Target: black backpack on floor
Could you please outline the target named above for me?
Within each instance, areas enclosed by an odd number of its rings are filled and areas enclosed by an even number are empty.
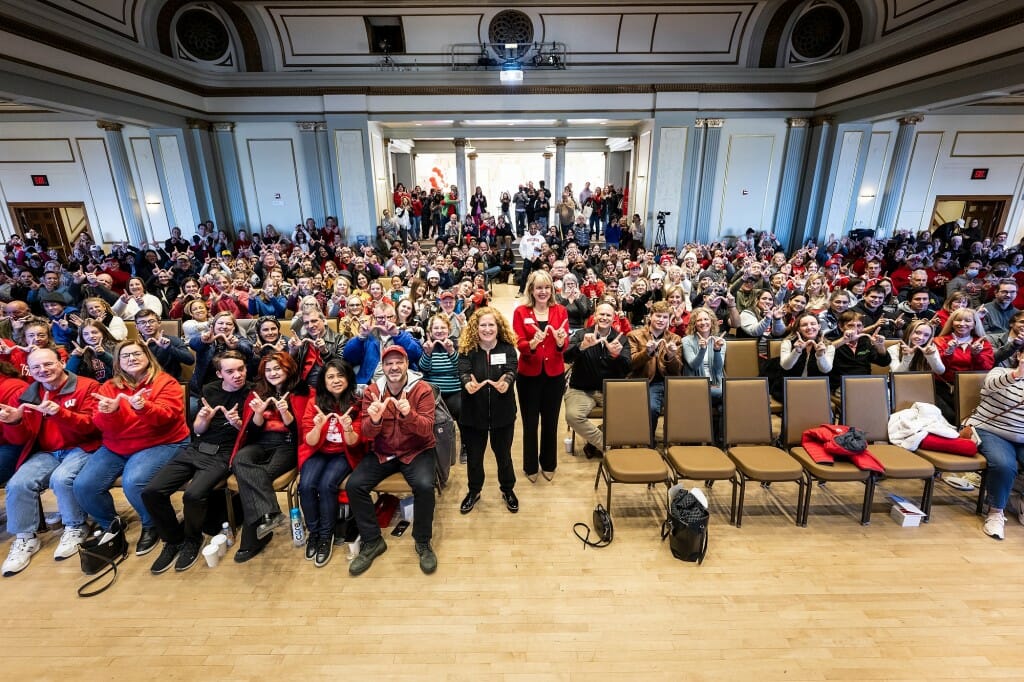
[[[690,491],[681,488],[674,496],[669,506],[668,516],[663,524],[662,533],[663,542],[668,537],[671,551],[674,557],[683,561],[702,563],[707,552],[709,512],[702,502]]]

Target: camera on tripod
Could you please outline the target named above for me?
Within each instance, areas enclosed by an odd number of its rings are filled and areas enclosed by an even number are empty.
[[[656,219],[659,224],[663,226],[665,222],[665,217],[671,215],[671,212],[659,211],[657,214]]]

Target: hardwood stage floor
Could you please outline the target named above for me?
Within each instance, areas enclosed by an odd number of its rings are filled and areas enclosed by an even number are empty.
[[[343,546],[325,569],[316,569],[285,536],[276,537],[264,554],[244,566],[228,561],[211,570],[202,561],[185,574],[149,575],[154,555],[126,560],[116,586],[96,599],[78,599],[74,589],[83,582],[76,558],[57,564],[51,558],[59,534],[51,533],[25,573],[1,581],[4,679],[187,680],[345,679],[357,675],[383,679],[945,680],[1024,679],[1024,527],[1011,517],[1003,543],[983,536],[971,496],[937,483],[932,522],[919,528],[900,528],[888,517],[887,493],[919,496],[919,485],[884,482],[878,490],[872,524],[858,525],[859,484],[816,486],[808,528],[793,526],[796,485],[750,486],[743,528],[728,526],[729,484],[713,486],[709,556],[702,567],[675,560],[660,539],[659,500],[642,486],[616,486],[613,502],[615,538],[609,548],[585,550],[572,534],[573,522],[587,521],[605,489],[592,490],[597,463],[562,452],[555,481],[518,482],[522,512],[510,515],[502,504],[491,461],[481,503],[466,517],[457,510],[465,490],[465,467],[455,466],[451,485],[439,500],[433,534],[440,567],[433,577],[419,573],[410,533],[398,539],[386,534],[388,550],[363,577],[350,578]],[[130,541],[137,540],[139,525],[118,491],[114,498],[131,519]],[[511,312],[514,289],[499,285],[501,309]],[[10,537],[2,536],[0,552],[7,553]],[[48,511],[56,506],[49,493],[44,499]]]

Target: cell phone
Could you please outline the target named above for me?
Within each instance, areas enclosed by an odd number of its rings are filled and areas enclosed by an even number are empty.
[[[408,521],[403,520],[396,524],[395,528],[392,530],[391,535],[397,537],[401,537],[408,528],[410,524]]]

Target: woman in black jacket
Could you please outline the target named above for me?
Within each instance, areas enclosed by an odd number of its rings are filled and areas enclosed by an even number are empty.
[[[462,437],[467,453],[468,492],[461,504],[460,511],[465,514],[471,511],[479,500],[484,481],[483,459],[488,437],[497,462],[499,483],[503,499],[509,511],[515,514],[519,509],[519,503],[514,491],[516,478],[511,456],[511,449],[516,418],[516,405],[513,387],[517,372],[516,336],[509,322],[495,308],[483,307],[475,311],[466,324],[460,336],[458,370],[463,385],[461,413],[459,419]]]

